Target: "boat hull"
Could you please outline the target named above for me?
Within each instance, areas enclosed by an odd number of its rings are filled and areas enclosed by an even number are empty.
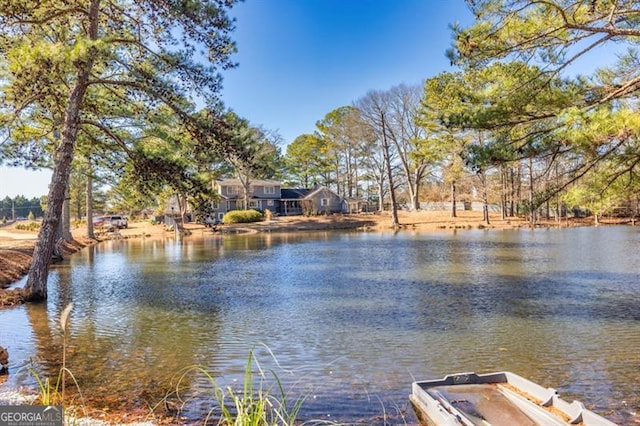
[[[418,381],[412,384],[411,401],[417,416],[424,425],[441,426],[474,426],[478,425],[509,426],[517,425],[528,426],[542,425],[546,426],[580,424],[586,426],[615,426],[615,424],[591,411],[578,401],[568,402],[560,398],[555,389],[543,387],[511,372],[497,372],[488,374],[465,373],[449,375],[439,380]]]

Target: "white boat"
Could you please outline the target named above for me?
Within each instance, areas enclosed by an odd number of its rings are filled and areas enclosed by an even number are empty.
[[[438,380],[419,381],[412,384],[411,402],[418,417],[422,424],[438,426],[536,426],[574,425],[593,426],[616,426],[614,423],[587,409],[578,401],[568,402],[560,398],[555,389],[543,387],[511,372],[497,372],[488,374],[462,373],[450,375]]]

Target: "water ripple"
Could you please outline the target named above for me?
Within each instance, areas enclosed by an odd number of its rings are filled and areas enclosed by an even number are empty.
[[[303,417],[375,424],[382,411],[405,410],[411,381],[462,371],[511,370],[584,402],[622,424],[638,420],[632,413],[640,411],[640,398],[635,387],[640,379],[640,270],[640,249],[634,228],[584,229],[558,231],[460,232],[453,234],[321,234],[232,236],[160,241],[121,241],[89,248],[51,271],[49,304],[41,310],[21,308],[0,312],[0,324],[12,324],[0,330],[0,340],[8,341],[16,366],[35,358],[44,371],[59,366],[61,341],[55,320],[66,304],[73,300],[69,364],[87,396],[114,407],[151,404],[170,391],[185,366],[200,366],[210,372],[220,386],[241,384],[249,351],[254,348],[263,371],[273,371],[292,395],[307,396]],[[188,414],[197,418],[203,407],[211,407],[212,382],[192,371],[186,376],[195,398]],[[2,387],[17,387],[31,384],[28,374],[15,374]],[[600,250],[578,249],[587,242]]]

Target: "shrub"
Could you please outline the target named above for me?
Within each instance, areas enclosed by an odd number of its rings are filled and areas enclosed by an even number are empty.
[[[223,218],[223,222],[226,224],[243,223],[257,222],[263,220],[263,215],[259,212],[255,210],[235,210],[226,213]]]
[[[19,230],[31,231],[35,231],[39,230],[40,226],[40,223],[36,222],[31,222],[27,224],[18,224],[14,227]]]
[[[31,221],[35,220],[35,217],[32,211],[29,211],[29,213],[27,217],[28,220]]]

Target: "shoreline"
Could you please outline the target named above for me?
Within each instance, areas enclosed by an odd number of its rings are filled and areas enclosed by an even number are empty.
[[[279,217],[266,221],[219,226],[215,231],[200,224],[189,223],[185,225],[187,236],[197,231],[214,235],[277,232],[304,232],[342,230],[350,230],[368,232],[390,232],[401,231],[424,232],[435,232],[478,229],[489,230],[532,228],[562,228],[580,226],[594,226],[593,218],[564,219],[560,222],[550,221],[541,221],[533,227],[524,218],[512,217],[501,219],[499,214],[495,213],[490,214],[490,225],[485,225],[482,220],[482,212],[466,211],[459,212],[457,218],[451,218],[448,211],[429,211],[411,212],[399,211],[399,229],[392,229],[390,213],[317,216],[291,216]],[[25,231],[16,229],[15,224],[0,228],[0,309],[22,303],[19,292],[8,288],[27,275],[31,262],[38,231]],[[132,222],[129,228],[122,229],[115,233],[97,233],[97,239],[93,240],[84,236],[86,231],[83,226],[72,231],[74,240],[63,245],[63,256],[69,256],[87,246],[113,239],[148,238],[173,238],[175,233],[162,224],[154,225],[148,222]],[[614,219],[600,222],[602,226],[625,224],[633,223],[630,219]]]

